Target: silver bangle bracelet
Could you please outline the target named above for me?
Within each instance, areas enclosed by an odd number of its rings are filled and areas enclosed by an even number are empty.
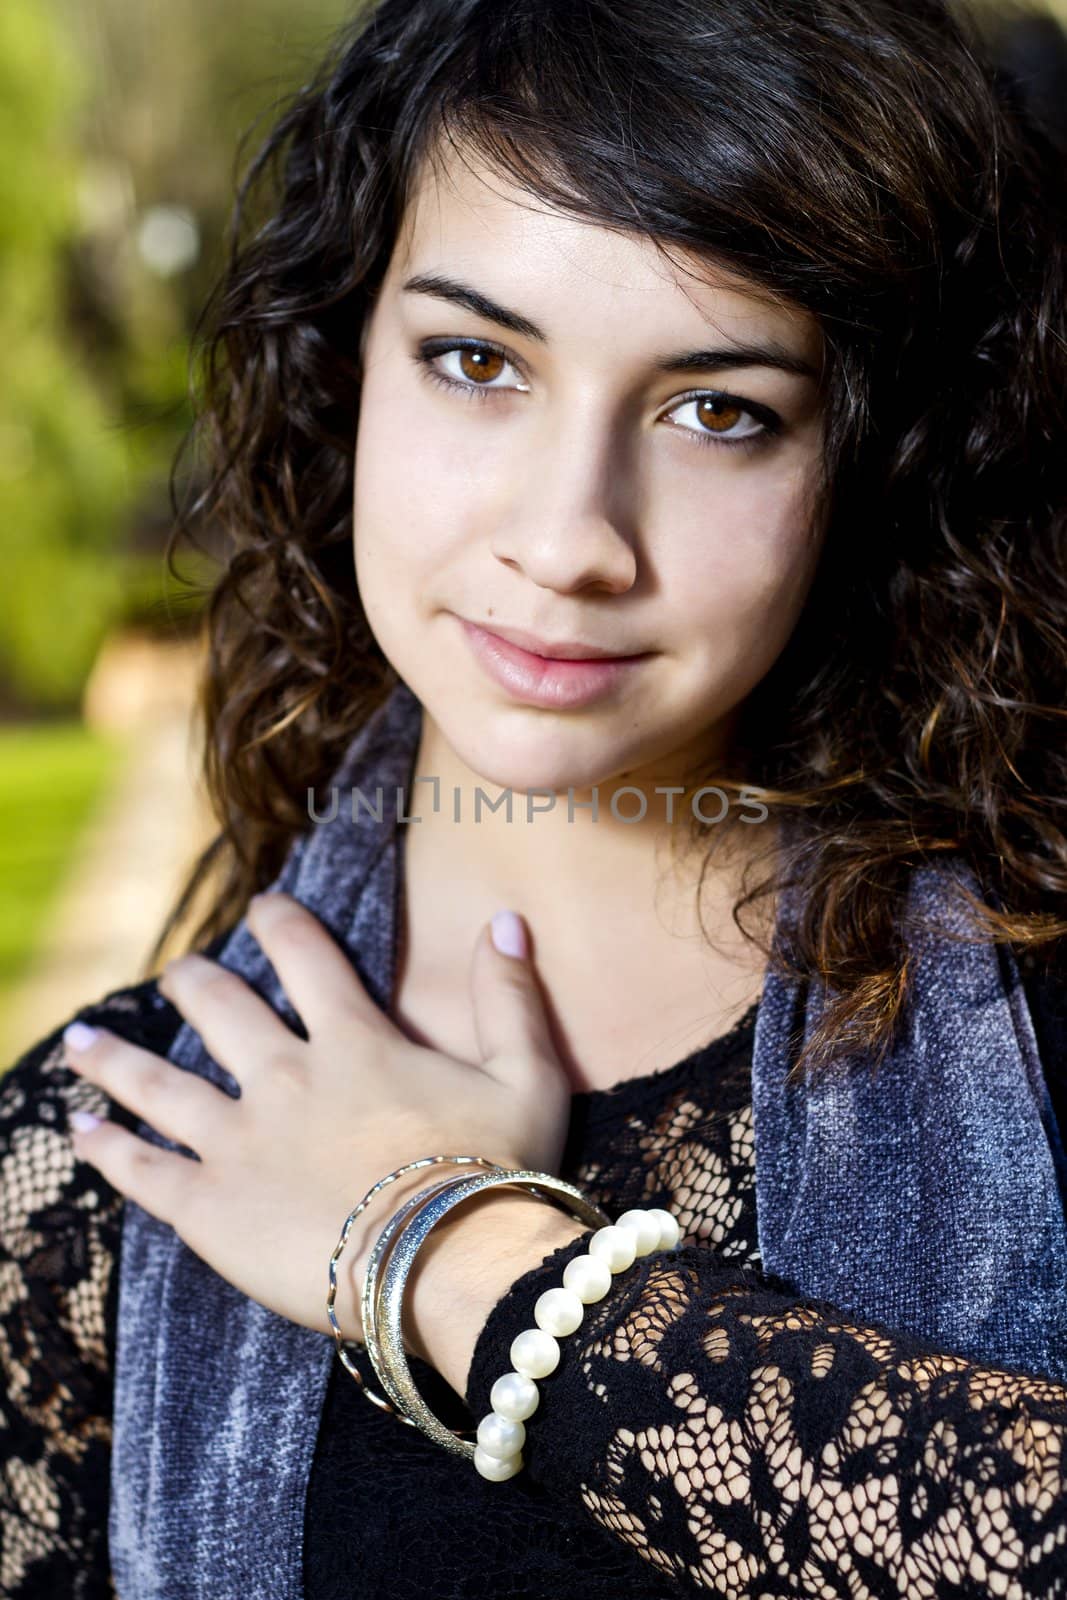
[[[382,1409],[397,1415],[399,1422],[414,1426],[411,1419],[397,1410],[387,1399],[368,1388],[348,1352],[349,1346],[356,1348],[365,1341],[345,1341],[334,1310],[337,1290],[337,1264],[356,1219],[367,1207],[377,1192],[399,1179],[403,1174],[423,1167],[453,1164],[502,1170],[501,1165],[482,1156],[452,1155],[441,1154],[417,1159],[393,1171],[377,1181],[348,1215],[329,1262],[326,1309],[340,1360],[370,1401]]]
[[[387,1224],[372,1253],[363,1286],[362,1309],[364,1339],[370,1359],[386,1392],[420,1430],[441,1446],[474,1462],[478,1447],[446,1427],[426,1406],[413,1380],[402,1340],[402,1306],[404,1285],[418,1250],[434,1226],[465,1199],[490,1187],[523,1187],[548,1200],[556,1196],[569,1202],[570,1215],[594,1229],[611,1224],[608,1216],[575,1186],[552,1175],[525,1169],[503,1169],[474,1176],[448,1179],[416,1194]]]
[[[361,1317],[364,1347],[383,1388],[401,1419],[410,1425],[420,1426],[411,1412],[407,1393],[398,1381],[392,1364],[384,1358],[379,1330],[382,1276],[385,1260],[398,1236],[411,1226],[411,1219],[426,1206],[432,1197],[442,1195],[442,1204],[426,1231],[443,1219],[452,1206],[466,1195],[461,1195],[444,1203],[443,1197],[471,1180],[460,1173],[440,1180],[411,1196],[389,1219],[378,1236],[367,1264],[361,1292]],[[447,1430],[456,1440],[466,1437],[472,1430]],[[406,1367],[412,1393],[416,1392],[410,1376],[410,1369]],[[401,1292],[405,1285],[409,1267],[405,1269]]]

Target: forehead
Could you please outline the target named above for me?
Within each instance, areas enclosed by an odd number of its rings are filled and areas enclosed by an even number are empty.
[[[741,338],[758,331],[778,339],[817,362],[823,342],[816,317],[801,308],[774,298],[769,291],[732,271],[715,259],[559,209],[492,166],[476,149],[445,144],[419,165],[386,280],[396,286],[412,273],[436,271],[454,276],[534,314],[551,335],[554,327],[569,334],[579,324],[590,337],[599,329],[616,340],[620,324],[638,334],[674,336],[713,327]]]

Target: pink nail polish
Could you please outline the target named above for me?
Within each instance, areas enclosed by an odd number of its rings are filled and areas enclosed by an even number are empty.
[[[516,913],[509,910],[496,912],[492,919],[491,926],[492,938],[495,948],[502,953],[515,958],[525,958],[527,951],[526,938],[523,923]]]
[[[76,1051],[87,1049],[95,1043],[98,1036],[97,1030],[91,1026],[80,1021],[75,1021],[68,1025],[63,1034],[63,1040],[70,1048]]]
[[[77,1132],[88,1132],[101,1125],[102,1119],[87,1111],[77,1110],[70,1113],[69,1121],[72,1128]]]

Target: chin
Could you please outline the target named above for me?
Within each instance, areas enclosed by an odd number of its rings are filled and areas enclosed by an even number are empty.
[[[477,730],[457,730],[454,739],[445,724],[441,726],[453,749],[487,790],[513,790],[548,789],[565,793],[568,788],[580,791],[611,781],[611,775],[627,769],[630,752],[596,739],[588,725],[563,729],[552,725],[552,713],[532,712],[526,727],[507,730],[487,723]]]

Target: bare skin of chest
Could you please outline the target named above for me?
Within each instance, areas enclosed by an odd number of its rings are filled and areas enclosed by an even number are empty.
[[[534,958],[559,1056],[575,1090],[608,1090],[625,1081],[674,1065],[699,1046],[728,1031],[760,995],[766,964],[760,949],[717,925],[710,930],[721,950],[712,949],[699,935],[673,936],[650,914],[614,918],[591,951],[534,949]],[[470,953],[480,924],[477,918],[456,919],[455,910],[441,914],[441,903],[420,903],[417,884],[408,884],[406,914],[401,917],[392,1015],[414,1040],[466,1060],[480,1060],[470,990]]]

